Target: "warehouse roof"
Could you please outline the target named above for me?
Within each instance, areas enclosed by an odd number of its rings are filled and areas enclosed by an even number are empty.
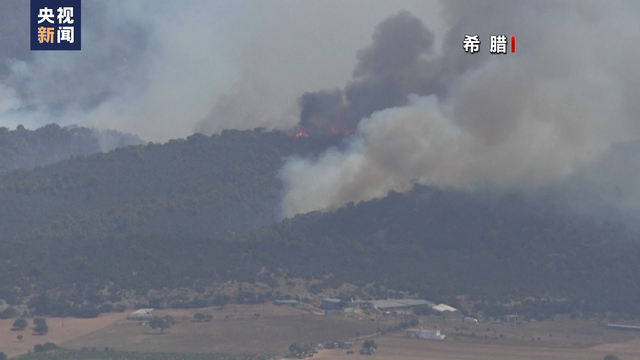
[[[341,301],[341,299],[335,298],[325,298],[321,300],[324,301],[334,303],[340,303]]]
[[[155,309],[151,308],[141,308],[143,309],[139,309],[131,313],[131,315],[146,314],[148,314]]]
[[[419,299],[389,299],[385,300],[374,300],[369,302],[375,307],[382,310],[389,309],[408,307],[419,306],[433,306],[434,304],[430,301]]]
[[[276,303],[281,304],[299,304],[299,301],[295,300],[275,300]]]
[[[457,309],[445,304],[438,304],[440,305],[433,306],[432,309],[439,312],[449,311],[452,312],[458,311]]]

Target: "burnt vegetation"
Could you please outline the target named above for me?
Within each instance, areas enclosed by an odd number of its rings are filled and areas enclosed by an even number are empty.
[[[65,315],[89,317],[115,309],[124,289],[144,294],[150,289],[203,286],[227,280],[275,285],[278,277],[321,279],[312,292],[340,286],[344,281],[361,286],[373,283],[388,289],[404,290],[429,299],[450,299],[462,293],[477,302],[473,311],[496,315],[505,310],[499,304],[516,302],[524,314],[594,314],[609,311],[640,317],[639,234],[615,219],[597,220],[565,211],[562,196],[483,190],[468,192],[418,186],[405,194],[392,192],[385,198],[349,205],[332,212],[314,212],[278,222],[278,210],[283,188],[277,175],[284,157],[297,154],[314,156],[330,146],[341,146],[341,137],[294,138],[281,132],[228,131],[210,137],[198,134],[163,144],[138,145],[88,156],[76,156],[53,165],[0,174],[0,236],[0,297],[13,306],[27,301],[35,315]],[[273,294],[242,291],[234,298],[224,295],[167,301],[165,307],[223,306],[228,302],[260,303],[269,300]]]

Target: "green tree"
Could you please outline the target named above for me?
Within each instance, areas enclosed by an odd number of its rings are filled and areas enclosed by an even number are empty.
[[[45,352],[51,350],[53,350],[57,348],[57,347],[58,346],[51,342],[47,342],[42,345]]]
[[[606,355],[604,358],[604,360],[619,360],[619,358],[617,356],[613,355]]]
[[[194,316],[194,319],[199,322],[203,321],[204,320],[206,316],[204,314],[200,313],[196,313]]]
[[[17,339],[20,343],[23,339],[23,335],[21,334],[20,334],[18,336],[17,334]]]
[[[175,320],[172,316],[168,315],[167,314],[164,318],[164,320],[168,323],[166,324],[173,325],[175,324]]]
[[[161,330],[160,333],[163,333],[164,329],[169,328],[170,328],[170,323],[166,320],[168,319],[157,317],[159,316],[154,316],[149,322],[150,327],[155,330],[155,329],[159,328]]]
[[[0,312],[0,319],[8,319],[17,316],[18,314],[17,310],[14,309],[16,308],[10,307],[9,307]]]
[[[375,341],[373,340],[366,340],[363,344],[363,348],[367,349],[372,348],[376,349],[377,351],[377,345]]]
[[[13,328],[20,331],[24,330],[28,325],[28,322],[23,318],[19,318],[15,320],[13,324]]]
[[[48,326],[45,319],[41,318],[35,318],[34,321],[35,328],[34,329],[34,333],[38,335],[46,335],[48,332]]]
[[[225,305],[229,302],[230,298],[229,296],[225,294],[220,294],[222,295],[216,295],[213,301],[213,304],[220,307],[220,309],[223,309],[224,305]]]
[[[7,355],[3,352],[0,352],[0,360],[6,360],[8,359]]]
[[[299,353],[303,352],[304,348],[304,347],[299,344],[296,342],[297,343],[292,343],[289,347],[289,351],[293,353]]]

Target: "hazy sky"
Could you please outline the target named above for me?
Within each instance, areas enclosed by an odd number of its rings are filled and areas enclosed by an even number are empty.
[[[88,125],[136,133],[146,140],[159,141],[190,135],[196,128],[208,133],[220,132],[223,128],[288,127],[298,122],[297,99],[303,92],[342,86],[351,75],[357,50],[369,44],[376,23],[401,10],[408,10],[423,20],[436,33],[444,28],[440,4],[427,1],[347,1],[343,0],[297,1],[276,0],[266,1],[173,1],[147,0],[111,1],[83,0],[82,50],[78,52],[30,52],[29,47],[29,2],[22,0],[1,0],[0,8],[0,125],[12,128],[19,124],[34,128],[49,123]]]
[[[145,140],[158,141],[187,136],[197,131],[212,135],[227,128],[248,129],[259,127],[290,129],[300,122],[300,97],[309,93],[306,123],[348,112],[350,125],[358,127],[358,137],[352,137],[344,151],[330,149],[316,158],[289,158],[280,174],[285,186],[283,216],[384,196],[391,189],[399,190],[414,183],[471,188],[480,183],[519,188],[543,185],[572,174],[580,165],[597,162],[611,144],[640,137],[640,74],[637,70],[640,48],[635,43],[640,36],[640,3],[633,1],[512,1],[500,0],[431,2],[427,1],[316,0],[186,1],[135,0],[83,1],[82,51],[76,52],[29,52],[29,1],[0,0],[0,125],[13,128],[20,123],[31,129],[49,123],[85,125],[136,133]],[[516,54],[489,55],[489,34],[515,35],[517,40]],[[465,34],[478,34],[483,42],[479,53],[470,55],[461,48]]]
[[[640,48],[634,45],[640,35],[640,16],[637,2],[561,1],[485,1],[446,1],[443,13],[448,25],[445,33],[440,33],[442,47],[437,55],[424,61],[429,49],[428,23],[415,15],[389,17],[375,30],[376,38],[359,55],[353,78],[342,86],[348,102],[342,105],[326,93],[317,93],[308,117],[322,120],[340,113],[356,114],[358,136],[350,138],[347,148],[342,150],[330,149],[317,158],[290,158],[280,173],[286,189],[283,204],[283,216],[321,209],[330,209],[346,204],[385,196],[391,189],[399,191],[415,183],[471,189],[488,185],[519,189],[539,187],[567,177],[583,164],[596,164],[612,144],[640,138],[640,74],[637,70]],[[515,35],[517,43],[515,54],[490,55],[488,36],[493,34]],[[462,44],[465,34],[480,34],[481,52],[471,55],[463,51]],[[620,173],[606,173],[601,181],[612,185],[637,183],[637,178],[621,183]],[[403,39],[404,49],[396,45],[396,39]],[[386,64],[381,70],[375,70],[375,64]],[[412,25],[422,20],[424,27]]]

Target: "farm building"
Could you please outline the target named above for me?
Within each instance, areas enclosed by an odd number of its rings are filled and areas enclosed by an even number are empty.
[[[405,336],[407,337],[423,339],[428,339],[441,340],[445,338],[445,335],[441,334],[439,330],[412,329],[408,329],[407,331],[406,329]]]
[[[354,312],[354,308],[352,307],[347,307],[347,308],[336,310],[325,310],[325,315],[338,315],[353,314]]]
[[[506,315],[504,318],[504,324],[516,326],[520,323],[518,315]]]
[[[468,317],[464,317],[463,322],[469,324],[478,324],[478,320],[475,318]]]
[[[416,299],[388,299],[386,300],[374,300],[366,302],[372,307],[382,311],[387,311],[408,308],[423,306],[427,306],[431,307],[436,304],[426,300]]]
[[[336,298],[325,298],[321,300],[321,308],[325,310],[341,310],[341,300]]]
[[[608,324],[607,327],[611,329],[628,330],[640,330],[640,326],[623,325],[619,324]]]
[[[294,307],[299,305],[299,301],[295,300],[275,300],[274,303],[275,305],[280,306],[290,306]]]
[[[148,309],[139,309],[133,312],[127,316],[127,320],[136,320],[138,321],[149,320],[154,316],[150,313],[155,309],[151,308],[146,308]]]
[[[436,314],[443,317],[462,317],[463,315],[461,311],[448,305],[444,304],[438,304],[440,305],[433,306],[432,309],[434,312]]]

